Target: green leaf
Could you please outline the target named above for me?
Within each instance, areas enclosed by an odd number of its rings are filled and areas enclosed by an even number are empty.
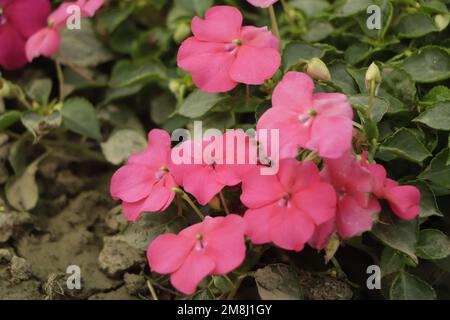
[[[440,102],[430,107],[422,113],[416,118],[413,120],[422,123],[434,129],[439,130],[450,130],[450,102]]]
[[[428,15],[421,13],[415,14],[408,14],[403,16],[400,21],[397,27],[397,32],[399,37],[406,38],[416,38],[421,37],[427,34],[438,31],[438,30],[433,21]]]
[[[402,252],[409,256],[413,261],[418,262],[416,255],[415,250],[417,239],[417,220],[409,221],[405,221],[397,219],[398,218],[391,217],[391,221],[388,223],[378,223],[373,227],[372,232],[376,237],[386,245],[392,248]]]
[[[222,293],[227,293],[233,290],[233,287],[231,283],[226,279],[222,276],[213,276],[213,282],[215,287],[219,289]]]
[[[216,93],[211,93],[205,92],[199,89],[196,89],[187,97],[179,108],[178,113],[183,116],[190,118],[197,118],[202,116],[208,112],[211,108],[225,97],[221,95]]]
[[[444,233],[439,230],[433,229],[420,230],[418,242],[416,248],[417,256],[423,259],[432,260],[443,259],[450,255],[450,240]]]
[[[115,8],[102,15],[99,19],[99,22],[101,26],[105,28],[108,32],[112,32],[123,22],[130,16],[134,9],[134,8],[133,4],[129,5],[124,8],[121,7]]]
[[[69,99],[64,102],[64,105],[61,111],[63,118],[63,123],[65,127],[74,132],[97,140],[101,140],[100,126],[95,109],[89,101],[83,98],[78,97],[74,97]]]
[[[315,42],[320,41],[326,38],[332,33],[334,29],[332,25],[327,21],[314,21],[310,23],[309,27],[308,32],[303,35],[302,39],[309,42]]]
[[[166,71],[163,65],[159,61],[152,59],[146,59],[138,62],[132,62],[128,60],[122,60],[116,63],[113,68],[109,84],[113,87],[124,87],[153,82],[157,82],[166,79]]]
[[[406,128],[401,128],[392,135],[385,140],[380,147],[380,151],[383,153],[387,153],[407,160],[409,161],[416,162],[420,164],[431,155],[427,148],[423,144],[411,130]]]
[[[429,46],[421,49],[407,58],[403,63],[403,68],[411,75],[413,80],[420,83],[430,83],[445,80],[450,77],[450,54],[443,48],[435,46]]]
[[[312,17],[313,17],[324,14],[325,11],[330,8],[330,4],[327,1],[323,0],[294,0],[289,2],[289,6],[295,8],[302,10],[307,16]]]
[[[346,48],[344,56],[346,61],[353,65],[357,64],[367,58],[372,54],[372,48],[368,45],[364,43],[355,43]]]
[[[389,247],[385,247],[382,252],[380,263],[380,267],[382,275],[382,277],[392,274],[401,270],[402,270],[405,264],[404,261],[402,254],[400,252]]]
[[[105,143],[101,143],[101,148],[106,160],[115,165],[118,165],[126,161],[130,155],[143,151],[146,148],[147,144],[146,138],[136,131],[131,129],[121,129],[113,133]]]
[[[357,89],[356,84],[354,80],[347,70],[347,64],[341,61],[336,61],[328,65],[328,67],[332,77],[332,82],[340,88],[341,88],[344,93],[348,95],[354,95],[359,92]]]
[[[11,206],[15,209],[21,211],[27,211],[33,209],[36,205],[38,201],[39,197],[39,191],[35,176],[38,168],[39,163],[46,157],[46,154],[37,159],[33,162],[24,170],[22,174],[13,177],[9,179],[5,186],[5,194],[8,201]]]
[[[59,51],[57,55],[57,60],[61,61],[63,64],[74,65],[80,67],[94,67],[98,65],[112,60],[113,56],[98,39],[91,20],[83,19],[82,24],[80,29],[69,30],[66,28],[62,28],[61,35],[61,43]]]
[[[450,190],[450,166],[447,162],[449,158],[449,148],[445,148],[439,153],[434,157],[430,164],[418,177],[423,180],[427,180],[437,185],[445,188]]]
[[[306,43],[297,41],[293,41],[288,44],[285,48],[283,54],[283,69],[288,70],[298,64],[309,60],[315,57],[321,58],[325,55],[325,50]]]
[[[372,110],[371,115],[371,119],[375,122],[380,122],[384,115],[389,110],[389,104],[387,100],[383,98],[378,97],[374,97]],[[361,94],[357,95],[349,96],[349,102],[357,109],[361,112],[365,114],[367,112],[369,97],[370,96]]]
[[[30,81],[27,85],[25,90],[28,96],[33,100],[39,103],[43,107],[47,106],[52,89],[53,85],[51,79],[45,78],[39,79],[34,79]]]
[[[52,130],[59,127],[61,125],[62,121],[61,113],[59,111],[55,111],[49,115],[45,116],[42,116],[36,113],[31,111],[27,111],[22,115],[21,120],[23,124],[33,136],[36,142],[41,136],[48,134]]]
[[[367,10],[365,9],[374,3],[370,0],[344,0],[343,2],[342,0],[342,4],[336,11],[336,15],[339,17],[346,17],[357,14],[358,13]]]
[[[175,111],[176,107],[176,100],[173,95],[169,93],[165,93],[152,100],[151,105],[151,118],[156,124],[161,125],[165,123],[169,118],[171,114]]]
[[[389,112],[395,112],[406,107],[409,109],[416,99],[417,90],[414,82],[409,74],[404,70],[394,66],[385,66],[382,70],[382,82],[379,89],[379,96],[384,97],[391,102]],[[400,103],[400,106],[396,106],[395,103]]]
[[[298,275],[292,267],[282,264],[272,264],[257,270],[255,274],[255,279],[259,294],[262,300],[300,300],[304,298],[299,286],[300,283]]]
[[[436,293],[432,287],[427,283],[419,278],[401,270],[393,282],[390,289],[390,300],[432,300],[436,299]]]
[[[22,114],[22,112],[14,110],[10,111],[8,111],[0,115],[0,130],[4,130],[8,128],[17,122],[21,118]]]
[[[436,86],[431,89],[424,97],[422,101],[425,102],[434,104],[438,102],[445,102],[450,101],[450,90],[448,87],[442,86]]]
[[[421,199],[420,206],[421,207],[420,214],[420,218],[426,218],[432,216],[443,216],[439,209],[437,204],[435,195],[433,191],[426,183],[422,181],[417,180],[407,183],[415,186],[420,190],[421,195]]]

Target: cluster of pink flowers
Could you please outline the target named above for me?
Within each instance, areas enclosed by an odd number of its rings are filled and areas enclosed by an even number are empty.
[[[51,13],[51,6],[49,0],[0,0],[0,43],[2,44],[0,48],[0,66],[7,70],[19,69],[35,58],[41,55],[48,57],[52,56],[60,47],[61,38],[59,30],[64,27],[67,20],[73,12],[69,10],[71,6],[79,8],[80,18],[92,17],[100,7],[104,4],[104,0],[78,0],[75,2],[63,2],[55,11]]]
[[[128,162],[115,173],[111,182],[111,193],[114,198],[122,200],[125,218],[135,222],[143,212],[164,212],[179,191],[190,193],[201,205],[206,205],[227,186],[242,186],[240,200],[247,209],[243,215],[233,213],[217,217],[207,217],[199,223],[182,230],[179,234],[163,234],[150,243],[147,254],[151,271],[171,275],[171,283],[184,294],[193,294],[200,282],[209,275],[223,275],[239,267],[246,256],[246,236],[254,245],[272,243],[287,250],[301,251],[307,243],[318,250],[325,246],[331,234],[335,232],[344,240],[371,229],[381,209],[380,200],[386,200],[395,214],[402,219],[411,220],[419,214],[420,193],[416,187],[399,185],[387,177],[385,167],[367,161],[367,151],[358,157],[352,149],[353,111],[345,95],[337,93],[314,93],[314,82],[307,74],[289,71],[277,85],[272,96],[272,106],[258,121],[256,130],[279,129],[278,170],[274,175],[262,175],[260,169],[266,161],[247,161],[243,164],[225,162],[227,155],[242,156],[241,152],[252,154],[251,149],[257,147],[245,135],[241,130],[229,131],[220,136],[200,141],[185,141],[172,148],[169,133],[155,128],[148,135],[148,147],[144,152],[131,156]],[[254,84],[262,83],[276,72],[280,63],[278,42],[266,28],[242,27],[242,15],[235,9],[224,5],[207,10],[206,19],[194,18],[192,25],[194,36],[182,43],[178,56],[178,65],[191,73],[195,84],[205,91],[229,91],[239,83]],[[309,149],[314,158],[321,157],[323,165],[320,170],[314,161],[297,161],[298,152]],[[191,160],[181,164],[174,161],[174,154]],[[223,140],[236,139],[230,150]],[[210,148],[215,150],[206,158],[203,151]],[[269,4],[275,1],[258,1],[262,4]],[[268,145],[258,146],[269,151]]]

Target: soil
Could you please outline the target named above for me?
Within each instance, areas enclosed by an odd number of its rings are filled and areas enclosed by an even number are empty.
[[[37,175],[40,197],[38,206],[29,212],[16,212],[0,199],[0,269],[0,299],[109,299],[151,299],[147,284],[148,269],[144,249],[132,247],[119,236],[127,225],[122,216],[119,204],[111,199],[108,192],[109,180],[114,168],[97,168],[95,164],[89,165],[76,164],[50,157],[40,163]],[[305,297],[311,299],[322,299],[326,298],[339,299],[351,297],[351,291],[345,283],[320,279],[305,273],[302,285],[305,289]],[[69,289],[68,281],[73,273],[68,272],[68,266],[79,266],[81,273],[81,289]],[[160,292],[160,298],[174,298],[171,294]]]

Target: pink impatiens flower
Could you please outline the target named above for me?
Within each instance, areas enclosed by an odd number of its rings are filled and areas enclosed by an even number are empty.
[[[25,44],[28,38],[46,25],[46,20],[51,8],[49,0],[0,0],[0,66],[7,70],[14,70],[22,67],[28,62],[25,54]]]
[[[208,92],[225,92],[231,90],[239,83],[258,85],[271,78],[280,66],[281,60],[278,41],[266,27],[259,28],[252,26],[242,26],[243,18],[238,9],[228,6],[216,6],[207,10],[204,20],[196,16],[192,21],[192,28],[193,36],[184,41],[179,49],[178,56],[178,66],[192,74],[193,82],[201,89]]]
[[[284,249],[300,251],[313,235],[316,227],[330,220],[335,215],[336,205],[336,193],[330,184],[321,182],[318,169],[312,161],[300,162],[294,159],[285,159],[280,161],[278,174],[262,176],[257,170],[252,174],[247,175],[242,184],[242,191],[241,200],[248,208],[243,219],[247,222],[247,234],[253,243],[260,244],[272,242]]]
[[[148,136],[148,148],[143,152],[130,156],[127,164],[120,168],[113,176],[111,182],[110,191],[113,198],[122,200],[122,206],[124,214],[127,220],[131,221],[135,221],[140,217],[143,212],[157,212],[164,211],[171,203],[175,195],[173,188],[178,186],[168,168],[171,161],[171,140],[168,133],[159,129],[153,129]]]
[[[248,2],[254,6],[264,8],[266,8],[272,5],[278,1],[279,0],[247,0]]]
[[[233,186],[238,184],[242,181],[242,177],[251,166],[256,166],[256,146],[251,144],[249,137],[244,134],[242,130],[234,130],[217,137],[216,136],[200,141],[195,141],[189,140],[182,143],[173,149],[173,155],[172,159],[179,158],[178,163],[173,162],[170,166],[170,170],[175,178],[178,184],[183,187],[185,191],[193,195],[201,205],[205,205],[226,186]]]
[[[393,212],[399,217],[404,220],[411,220],[418,216],[420,212],[420,192],[417,187],[409,185],[400,185],[395,181],[388,178],[385,168],[381,164],[369,163],[367,161],[367,152],[364,152],[361,162],[363,166],[369,169],[372,175],[373,187],[373,192],[377,198],[387,200]]]
[[[221,275],[226,274],[239,266],[244,261],[246,249],[244,237],[246,227],[243,219],[239,215],[231,214],[225,217],[206,217],[204,221],[182,230],[178,235],[172,234],[159,235],[155,240],[150,243],[147,253],[148,260],[151,271],[163,274],[171,274],[171,282],[174,287],[185,294],[193,294],[200,282],[209,275]]]
[[[306,148],[318,152],[321,157],[330,158],[338,158],[351,148],[353,122],[353,113],[352,108],[344,94],[336,93],[314,93],[314,82],[307,74],[296,72],[288,72],[274,90],[272,98],[272,108],[265,112],[258,122],[257,129],[280,129],[280,158],[296,157],[299,147]]]
[[[352,153],[346,152],[341,158],[335,159],[326,159],[324,168],[321,174],[322,178],[334,186],[338,196],[338,203],[336,215],[336,227],[340,236],[344,238],[349,238],[371,229],[376,216],[380,212],[381,208],[376,198],[371,195],[372,189],[372,176],[369,170],[361,165]]]
[[[29,38],[26,44],[26,56],[29,62],[30,61],[39,56],[51,57],[60,47],[61,37],[59,30],[63,27],[67,20],[74,11],[68,10],[74,6],[79,8],[81,17],[92,17],[99,8],[104,4],[104,0],[79,0],[75,2],[64,2],[53,12],[47,17],[47,26],[38,31]]]

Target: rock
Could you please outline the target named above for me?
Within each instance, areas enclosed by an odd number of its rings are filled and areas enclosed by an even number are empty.
[[[56,184],[60,186],[62,190],[70,194],[76,194],[80,192],[83,188],[85,185],[85,181],[72,173],[72,172],[68,170],[64,170],[59,172],[56,178]]]
[[[111,209],[107,214],[105,218],[105,222],[106,226],[110,229],[111,232],[116,233],[122,230],[126,227],[128,223],[124,217],[122,213],[121,207],[120,205]]]
[[[11,260],[10,267],[10,273],[13,280],[13,282],[19,282],[24,281],[30,279],[32,275],[32,271],[31,266],[25,259],[17,256],[13,256]]]
[[[300,286],[304,294],[306,299],[311,300],[350,300],[353,295],[350,285],[343,281],[334,277],[315,274],[305,271],[300,271]]]
[[[10,262],[13,256],[13,253],[7,248],[0,248],[0,264],[3,263],[7,262],[8,263]]]
[[[141,266],[145,263],[145,258],[142,252],[130,246],[125,242],[115,238],[116,237],[104,237],[104,245],[103,249],[100,253],[99,258],[99,262],[100,268],[104,271],[111,277],[117,277],[124,272],[136,267]]]
[[[0,215],[0,243],[3,243],[9,240],[13,233],[14,220],[12,215],[11,213],[7,213],[1,212]]]
[[[130,295],[137,296],[140,294],[144,294],[148,292],[149,291],[147,286],[145,277],[141,274],[124,273],[124,277],[125,285]]]
[[[119,288],[111,291],[100,293],[95,294],[89,297],[89,300],[136,300],[136,298],[131,297],[128,293],[127,289],[126,289],[124,285]]]

